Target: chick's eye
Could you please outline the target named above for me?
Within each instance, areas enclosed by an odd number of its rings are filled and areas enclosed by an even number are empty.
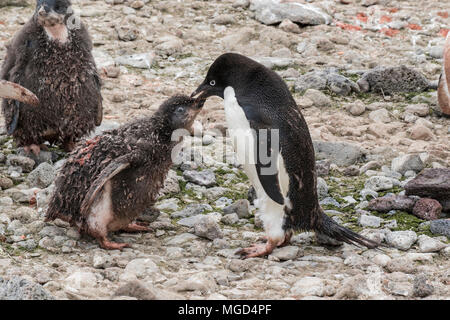
[[[215,80],[211,80],[210,83],[211,86],[215,86],[216,82]]]
[[[178,107],[176,110],[177,113],[183,113],[185,109],[184,107]]]

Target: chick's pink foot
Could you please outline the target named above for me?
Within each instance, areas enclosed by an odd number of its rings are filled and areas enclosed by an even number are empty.
[[[129,225],[124,228],[123,227],[123,231],[130,232],[148,232],[152,231],[152,229],[148,227],[134,223],[130,223]]]

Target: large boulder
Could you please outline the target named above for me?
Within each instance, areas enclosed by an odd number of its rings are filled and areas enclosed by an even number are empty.
[[[416,195],[422,197],[428,197],[439,200],[446,200],[450,199],[450,168],[436,168],[434,169],[426,169],[405,185],[406,195]]]

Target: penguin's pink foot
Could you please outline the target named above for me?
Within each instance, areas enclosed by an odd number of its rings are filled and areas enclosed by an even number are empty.
[[[244,248],[236,252],[236,254],[241,256],[242,259],[246,259],[248,258],[266,256],[270,254],[277,246],[276,242],[273,241],[269,239],[266,243],[267,244],[255,244],[250,247],[246,248]]]
[[[130,224],[121,230],[128,232],[151,232],[152,230],[151,228],[134,223],[130,223]]]
[[[37,154],[38,156],[41,150],[40,146],[35,144],[30,144],[32,145],[26,146],[24,147],[24,151],[29,154],[31,152],[37,156]]]
[[[282,247],[286,246],[290,244],[290,241],[292,236],[292,232],[287,232],[284,239],[277,247]],[[258,237],[258,241],[265,242],[267,242],[269,238],[267,237],[269,236],[263,236],[259,238]]]
[[[130,244],[126,243],[117,243],[109,241],[106,239],[101,239],[100,241],[99,239],[100,245],[103,249],[110,250],[122,250],[125,248],[131,247]]]

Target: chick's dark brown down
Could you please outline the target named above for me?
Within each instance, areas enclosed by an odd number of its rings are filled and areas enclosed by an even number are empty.
[[[138,120],[79,144],[65,163],[56,181],[55,191],[51,199],[47,213],[47,221],[59,218],[79,228],[82,233],[86,233],[98,239],[102,247],[108,249],[120,249],[129,245],[114,243],[107,240],[107,232],[120,230],[131,231],[143,231],[147,229],[131,222],[147,208],[153,205],[163,184],[168,171],[172,164],[171,153],[178,141],[172,141],[173,131],[179,129],[189,129],[203,105],[203,100],[194,100],[184,96],[175,96],[165,102],[153,116]]]
[[[92,54],[92,43],[86,27],[79,20],[75,25],[71,18],[70,1],[66,0],[38,0],[35,14],[14,37],[7,48],[7,54],[0,72],[0,79],[7,80],[25,87],[37,96],[40,102],[39,106],[34,106],[7,99],[3,101],[2,108],[8,133],[12,135],[17,145],[22,146],[29,150],[31,145],[33,151],[39,152],[39,146],[46,141],[60,145],[68,151],[72,150],[76,141],[93,130],[102,120],[102,99],[100,89],[101,85],[100,80]]]

